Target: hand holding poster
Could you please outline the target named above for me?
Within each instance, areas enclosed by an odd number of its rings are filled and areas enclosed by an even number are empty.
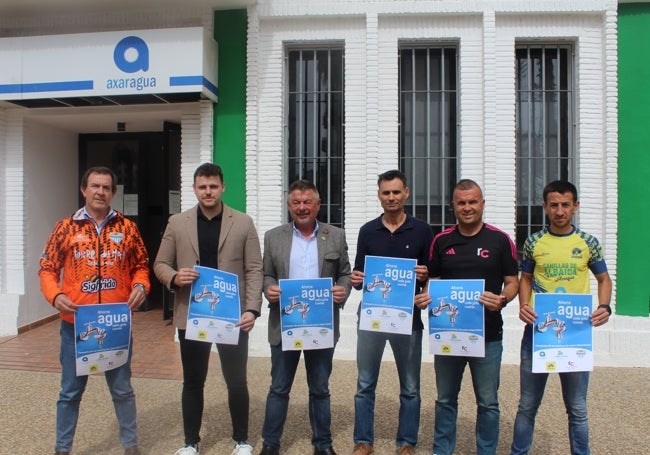
[[[484,280],[429,280],[429,293],[432,299],[428,309],[429,321],[429,346],[431,354],[476,357],[485,357],[485,351],[484,306],[478,302],[478,298],[484,291]]]
[[[282,279],[278,281],[281,290],[280,299],[282,346],[283,350],[306,350],[330,348],[334,347],[333,296],[331,291],[333,284],[332,278],[319,278],[315,279]]]
[[[126,303],[117,303],[113,304],[104,304],[82,305],[78,306],[76,311],[74,328],[75,332],[76,364],[76,376],[82,376],[114,369],[124,365],[127,361],[129,354],[131,335],[131,311]]]
[[[200,266],[194,266],[199,273],[199,277],[192,283],[186,329],[186,339],[224,344],[238,344],[240,328],[235,326],[239,321],[240,315],[239,288],[237,275],[219,270]]]
[[[359,322],[359,329],[364,330],[411,335],[412,331],[414,299],[416,279],[415,268],[417,261],[413,259],[371,256],[366,256],[364,269],[363,294]]]
[[[553,294],[539,293],[534,295],[534,304],[537,317],[533,327],[533,373],[588,371],[593,371],[592,327],[590,317],[592,311],[593,297],[589,294]]]

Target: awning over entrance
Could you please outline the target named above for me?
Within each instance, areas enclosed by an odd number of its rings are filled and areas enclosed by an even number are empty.
[[[4,62],[0,74],[0,99],[29,107],[72,106],[185,102],[197,100],[201,95],[216,102],[218,97],[217,78],[217,46],[209,32],[201,27],[163,29],[7,38],[0,39],[0,61]]]

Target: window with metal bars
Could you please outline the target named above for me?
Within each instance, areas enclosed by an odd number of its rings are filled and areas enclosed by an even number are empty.
[[[546,223],[543,207],[543,188],[548,183],[555,180],[572,180],[574,176],[574,134],[573,109],[574,103],[573,56],[571,46],[533,43],[517,45],[516,50],[516,170],[517,180],[516,243],[520,253],[527,236],[541,229]]]
[[[458,148],[457,125],[457,50],[456,46],[401,44],[399,52],[399,166],[407,177],[411,195],[406,208],[414,216],[430,224],[435,234],[456,222],[450,204],[453,188],[457,179],[457,152]]]
[[[343,228],[344,214],[344,55],[343,48],[287,48],[287,153],[288,165],[286,175],[286,188],[296,179],[306,179],[312,181],[319,190],[321,201],[320,220]]]

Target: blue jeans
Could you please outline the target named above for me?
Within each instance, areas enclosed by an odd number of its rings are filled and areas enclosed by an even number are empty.
[[[272,447],[279,448],[287,413],[290,396],[290,392],[295,376],[301,353],[304,355],[306,374],[309,391],[309,415],[312,432],[312,443],[316,449],[323,450],[332,447],[332,440],[330,428],[331,418],[329,380],[331,373],[334,348],[314,350],[296,351],[282,351],[282,345],[271,346],[271,359],[272,363],[271,374],[272,379],[266,402],[266,410],[262,433],[264,444]]]
[[[495,455],[499,437],[499,422],[500,416],[498,394],[500,375],[501,358],[503,349],[502,341],[493,341],[485,343],[485,357],[469,357],[436,355],[434,361],[438,397],[435,404],[435,422],[433,452],[438,455],[450,455],[454,452],[456,444],[456,425],[458,410],[458,397],[466,364],[469,364],[477,407],[475,430],[477,449],[477,455]]]
[[[55,450],[66,452],[71,451],[79,413],[80,402],[88,381],[88,376],[76,376],[75,343],[74,325],[62,320],[60,332],[61,339],[60,360],[62,366],[61,389],[57,403],[56,430],[56,439]],[[134,392],[130,382],[131,374],[131,361],[132,349],[130,348],[127,363],[119,368],[107,371],[104,374],[112,399],[119,426],[119,438],[122,446],[126,448],[137,445],[136,405]]]
[[[357,330],[357,364],[358,372],[357,391],[354,398],[355,404],[354,443],[374,444],[374,419],[375,395],[380,369],[382,357],[386,342],[390,343],[394,356],[400,384],[400,402],[398,427],[396,437],[396,443],[398,447],[407,444],[413,446],[417,444],[419,428],[421,399],[420,390],[420,381],[422,341],[422,330],[413,331],[411,335],[394,334]]]
[[[525,329],[521,344],[520,383],[520,399],[514,426],[514,434],[510,453],[514,455],[527,454],[531,448],[535,423],[535,418],[542,400],[549,373],[532,373],[532,325],[527,325]],[[589,377],[589,372],[568,372],[559,374],[563,398],[568,418],[571,455],[590,455],[587,409],[587,396]]]

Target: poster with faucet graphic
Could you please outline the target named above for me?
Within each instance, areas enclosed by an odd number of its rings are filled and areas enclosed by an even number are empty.
[[[308,350],[332,348],[334,344],[333,299],[332,291],[333,283],[332,277],[326,278],[302,279],[279,279],[279,286],[281,290],[279,303],[281,316],[282,349],[285,351],[290,350]]]
[[[592,294],[538,293],[533,296],[534,308],[538,318],[533,325],[533,360],[532,369],[533,373],[541,373],[587,371],[593,371],[593,350],[592,346],[593,330],[590,317],[593,310],[593,298]]]
[[[101,304],[81,305],[77,307],[74,326],[75,335],[76,365],[76,376],[82,376],[107,371],[120,367],[126,363],[129,355],[131,336],[131,311],[126,303],[113,303],[109,304]]]
[[[188,317],[186,327],[186,338],[199,341],[224,344],[238,344],[240,328],[236,326],[240,319],[240,307],[238,275],[216,269],[200,266],[196,266],[193,268],[199,272],[199,277],[192,283],[189,300]]]
[[[412,259],[372,256],[365,256],[363,292],[359,318],[359,330],[365,330],[410,335],[412,331],[414,300],[416,281],[415,267],[417,263],[417,259]]]
[[[431,354],[473,357],[485,357],[485,337],[484,306],[477,300],[484,291],[484,279],[471,279],[449,280],[438,279],[429,281],[429,293],[432,300],[428,308],[429,336],[429,349]]]

